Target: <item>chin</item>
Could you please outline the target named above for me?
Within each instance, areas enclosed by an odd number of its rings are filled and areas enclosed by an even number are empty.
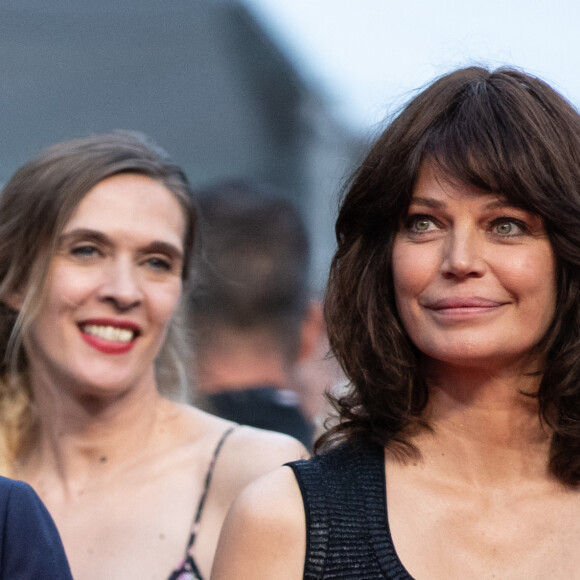
[[[76,391],[80,398],[88,397],[93,398],[109,399],[121,396],[129,390],[134,382],[128,381],[127,377],[108,377],[102,373],[94,376],[99,376],[99,381],[95,382],[94,377],[79,377],[74,382]]]
[[[470,348],[468,345],[461,348],[442,350],[436,350],[426,353],[427,358],[431,360],[436,366],[445,366],[468,369],[478,369],[484,371],[488,371],[517,366],[521,366],[525,361],[529,362],[530,351],[519,352],[509,351],[507,348],[495,350],[479,348]]]

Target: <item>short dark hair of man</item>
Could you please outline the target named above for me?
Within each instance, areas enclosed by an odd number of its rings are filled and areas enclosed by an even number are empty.
[[[194,288],[190,300],[190,309],[199,349],[216,329],[232,329],[238,332],[258,330],[269,336],[287,360],[294,360],[299,346],[301,324],[307,309],[310,296],[309,281],[310,251],[306,227],[299,210],[294,203],[262,185],[240,180],[218,183],[199,192],[202,235],[202,257],[194,276]]]

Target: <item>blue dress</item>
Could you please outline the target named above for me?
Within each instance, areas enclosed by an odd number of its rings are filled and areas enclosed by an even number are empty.
[[[0,477],[0,580],[38,580],[42,579],[61,580],[73,580],[60,537],[53,521],[47,510],[32,488],[26,483]]]

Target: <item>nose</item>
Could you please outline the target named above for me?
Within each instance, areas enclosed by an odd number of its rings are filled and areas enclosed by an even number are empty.
[[[476,230],[472,228],[458,228],[453,230],[446,239],[442,249],[441,272],[444,278],[449,279],[455,278],[460,279],[471,277],[481,277],[485,273],[486,263],[483,253],[483,241]]]
[[[112,261],[105,270],[102,283],[99,292],[99,298],[103,301],[111,303],[117,311],[124,312],[136,306],[141,303],[143,296],[138,274],[129,260],[118,259]]]

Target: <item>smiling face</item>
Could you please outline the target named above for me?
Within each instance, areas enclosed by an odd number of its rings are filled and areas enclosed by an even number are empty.
[[[25,339],[33,385],[42,382],[89,395],[112,394],[140,385],[154,389],[154,361],[163,343],[168,325],[180,299],[182,287],[183,241],[186,224],[183,210],[175,195],[159,182],[139,174],[122,174],[107,178],[91,189],[76,208],[60,236],[56,253],[52,259],[39,313]]]
[[[504,198],[462,184],[452,183],[429,165],[425,164],[420,172],[408,213],[396,236],[393,249],[392,266],[396,303],[401,320],[413,343],[429,358],[455,365],[470,365],[488,368],[500,364],[510,364],[529,354],[542,338],[553,318],[556,298],[556,260],[549,240],[539,217],[508,204]]]

